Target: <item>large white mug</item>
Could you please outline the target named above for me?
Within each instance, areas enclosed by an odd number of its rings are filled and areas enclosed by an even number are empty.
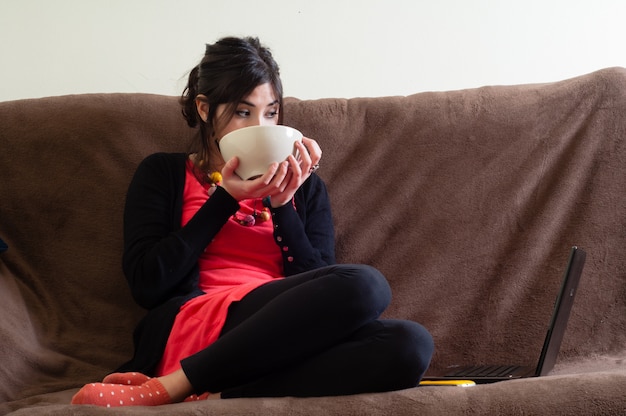
[[[284,161],[291,154],[296,155],[294,143],[302,140],[303,134],[294,128],[282,125],[268,125],[264,126],[251,126],[235,130],[223,136],[219,143],[219,149],[226,162],[236,155],[240,161],[235,173],[245,180],[252,179],[265,173],[271,163]]]

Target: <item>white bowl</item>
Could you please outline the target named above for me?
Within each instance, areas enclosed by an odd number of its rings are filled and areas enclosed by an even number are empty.
[[[219,142],[219,148],[225,161],[229,160],[236,155],[239,159],[239,165],[236,171],[237,175],[246,180],[254,178],[265,173],[271,163],[284,161],[291,154],[295,154],[295,148],[294,143],[301,140],[303,136],[298,130],[284,125],[268,125],[264,126],[252,126],[235,130],[225,135]]]

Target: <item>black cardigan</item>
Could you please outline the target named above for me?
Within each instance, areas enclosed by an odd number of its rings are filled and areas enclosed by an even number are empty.
[[[176,315],[181,305],[190,299],[203,293],[198,286],[199,273],[197,262],[200,255],[226,222],[239,208],[238,202],[219,186],[216,191],[185,226],[181,226],[183,195],[185,180],[185,167],[188,155],[180,153],[159,153],[149,156],[141,162],[129,186],[124,213],[124,244],[123,269],[135,301],[148,310],[146,317],[140,322],[134,333],[135,350],[133,359],[120,367],[117,371],[137,371],[152,376],[161,358]],[[288,276],[335,263],[333,226],[329,200],[325,184],[313,173],[294,195],[294,203],[271,210],[275,228],[274,237],[283,257],[284,275]],[[288,251],[283,251],[281,247],[288,247]]]

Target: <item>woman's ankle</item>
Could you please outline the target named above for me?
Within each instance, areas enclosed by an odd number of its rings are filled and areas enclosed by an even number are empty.
[[[182,369],[170,374],[164,376],[158,377],[158,379],[168,393],[173,403],[174,402],[181,402],[194,393],[193,387],[188,379]]]

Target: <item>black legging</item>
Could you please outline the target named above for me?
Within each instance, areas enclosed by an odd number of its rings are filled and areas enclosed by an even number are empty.
[[[226,323],[218,340],[208,347],[181,362],[184,371],[197,393],[208,392],[221,392],[223,398],[289,396],[325,396],[396,390],[416,386],[429,365],[433,350],[433,341],[427,330],[417,323],[403,320],[378,320],[390,301],[391,293],[387,281],[376,269],[363,265],[336,265],[315,270],[263,285],[230,306]]]

